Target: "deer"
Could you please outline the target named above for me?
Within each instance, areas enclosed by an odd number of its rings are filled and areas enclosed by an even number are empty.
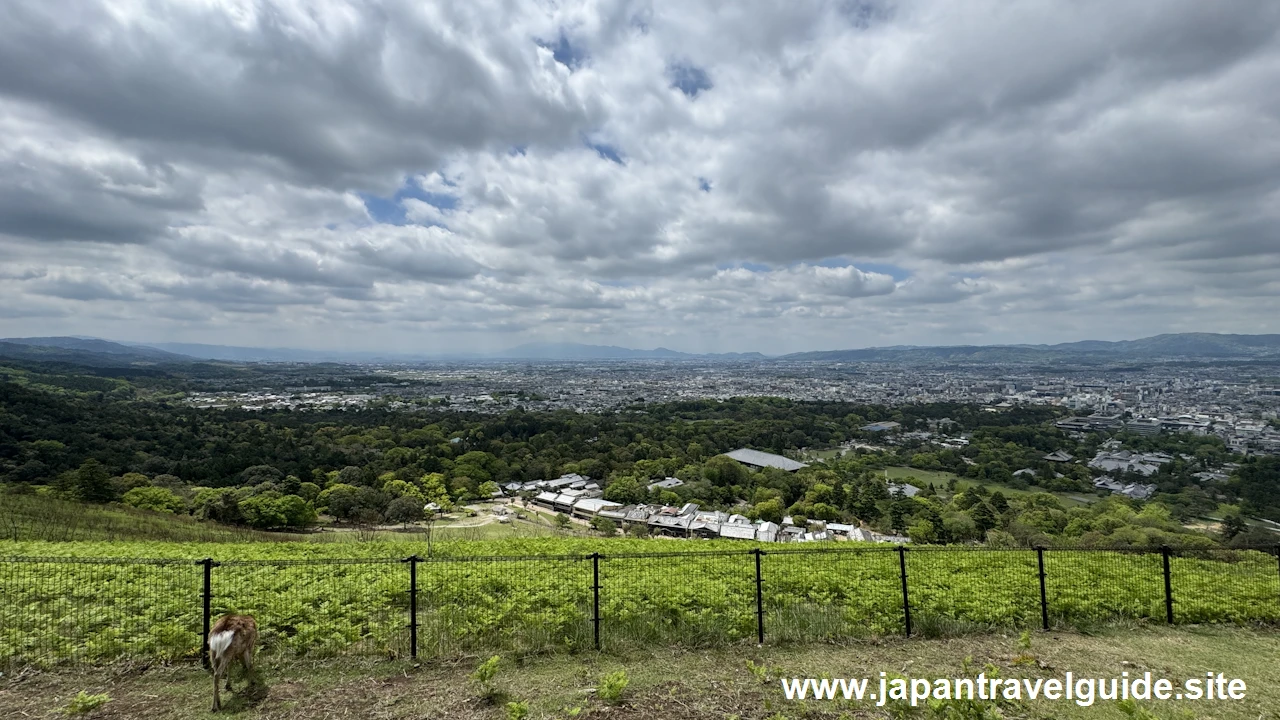
[[[225,690],[232,691],[229,669],[234,661],[240,660],[247,673],[251,670],[254,650],[258,635],[256,620],[250,615],[227,614],[218,620],[212,628],[208,638],[210,661],[213,673],[213,699],[212,712],[218,712],[221,708],[219,689],[219,680],[225,677]]]

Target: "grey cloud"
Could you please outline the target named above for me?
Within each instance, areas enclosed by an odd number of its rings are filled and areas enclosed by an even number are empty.
[[[135,301],[141,299],[131,285],[98,277],[60,277],[56,278],[43,278],[29,283],[29,291],[35,294],[82,301],[110,300],[115,301]]]
[[[343,248],[352,258],[386,273],[392,273],[408,279],[436,281],[451,281],[473,277],[483,269],[483,265],[467,255],[461,247],[461,240],[448,231],[438,228],[404,227],[381,233],[366,231],[355,235]]]
[[[328,343],[358,330],[375,338],[464,336],[479,344],[484,333],[747,350],[771,337],[776,350],[899,342],[1032,341],[1179,328],[1280,331],[1273,307],[1280,264],[1280,121],[1280,6],[1270,2],[1042,3],[835,0],[813,3],[600,2],[586,5],[322,0],[302,11],[281,0],[214,4],[15,1],[0,5],[0,259],[6,271],[0,306],[57,310],[73,307],[193,333],[202,328]],[[358,193],[399,199],[410,226],[378,225]],[[702,70],[711,85],[690,98],[671,87],[673,63]],[[535,41],[562,35],[587,59],[570,71]],[[418,189],[458,199],[445,211],[413,197]],[[583,138],[616,147],[626,165],[603,159]],[[10,333],[42,322],[1,315]],[[911,269],[910,278],[896,282],[875,264]],[[134,298],[158,301],[143,321]],[[420,186],[397,194],[407,177]]]
[[[160,236],[178,213],[198,211],[202,204],[197,180],[165,163],[154,164],[115,158],[103,161],[99,158],[53,160],[22,150],[5,153],[0,148],[0,234],[45,240],[73,240],[118,243],[146,242]]]
[[[414,3],[328,2],[309,14],[288,4],[266,1],[253,4],[241,19],[215,6],[150,4],[109,12],[100,2],[7,2],[0,11],[0,92],[28,99],[93,124],[118,137],[167,145],[167,153],[189,146],[215,146],[241,155],[274,157],[305,181],[346,186],[391,169],[431,168],[456,149],[535,142],[560,143],[574,138],[594,112],[553,71],[540,64],[533,39],[519,36],[501,12],[484,13],[470,2],[427,6]]]

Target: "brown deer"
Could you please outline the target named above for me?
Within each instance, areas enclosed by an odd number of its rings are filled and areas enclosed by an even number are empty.
[[[213,672],[213,699],[212,712],[220,711],[219,679],[225,678],[226,691],[232,691],[229,669],[234,660],[241,660],[247,674],[251,669],[254,649],[258,636],[256,621],[252,616],[246,615],[227,614],[218,620],[212,628],[208,638],[210,661]]]

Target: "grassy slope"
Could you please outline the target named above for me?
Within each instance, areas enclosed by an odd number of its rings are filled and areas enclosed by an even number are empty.
[[[1246,701],[1143,703],[1160,718],[1188,717],[1241,720],[1280,719],[1280,667],[1273,661],[1280,653],[1280,636],[1276,632],[1195,627],[1116,630],[1093,636],[1059,633],[1034,635],[1031,651],[1038,664],[1014,664],[1020,651],[1015,637],[994,635],[942,640],[895,640],[844,645],[816,645],[689,651],[664,648],[621,655],[588,653],[505,660],[495,684],[507,697],[529,702],[531,719],[579,717],[640,718],[676,716],[690,720],[883,718],[885,708],[845,701],[787,701],[776,680],[778,676],[878,677],[880,671],[932,678],[959,675],[964,657],[972,656],[975,669],[992,662],[1004,677],[1060,677],[1067,671],[1095,677],[1150,671],[1156,676],[1179,680],[1213,671],[1246,680],[1249,690]],[[462,657],[422,664],[350,658],[315,661],[264,659],[258,672],[262,684],[246,689],[237,677],[237,693],[224,697],[228,716],[246,720],[344,718],[504,718],[504,708],[480,700],[468,675],[482,657]],[[99,668],[81,667],[0,678],[0,704],[15,717],[52,717],[78,692],[108,693],[113,700],[85,718],[209,718],[209,676],[192,663],[172,666],[124,664]],[[1108,700],[1089,708],[1041,700],[1021,709],[1003,709],[1006,718],[1120,718],[1125,716]],[[603,674],[624,668],[632,681],[620,707],[608,707],[591,693]],[[746,669],[748,659],[767,668],[767,683]]]
[[[55,541],[124,541],[221,542],[262,542],[285,541],[301,537],[278,533],[267,533],[203,522],[187,516],[141,510],[121,505],[100,506],[62,500],[46,496],[0,494],[0,539]]]
[[[888,477],[895,480],[913,476],[922,484],[934,483],[936,487],[943,487],[954,477],[953,473],[942,471],[932,471],[906,467],[895,467],[887,468]],[[1049,492],[1042,489],[1034,487],[1027,489],[1016,489],[997,483],[984,483],[992,491],[999,490],[1008,497],[1025,496],[1041,492]],[[1057,497],[1068,507],[1085,504],[1085,499],[1091,503],[1093,499],[1080,493],[1071,494],[1067,493],[1051,492]],[[971,480],[957,479],[957,490],[964,490],[981,484]]]

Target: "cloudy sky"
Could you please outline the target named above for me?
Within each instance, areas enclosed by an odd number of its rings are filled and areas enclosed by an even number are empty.
[[[0,4],[0,336],[75,334],[127,340],[412,351],[497,349],[535,341],[566,341],[703,351],[784,351],[896,344],[955,344],[1137,338],[1166,331],[1280,332],[1280,4],[1273,0],[1061,1],[922,0],[561,2],[373,0],[6,0]]]

